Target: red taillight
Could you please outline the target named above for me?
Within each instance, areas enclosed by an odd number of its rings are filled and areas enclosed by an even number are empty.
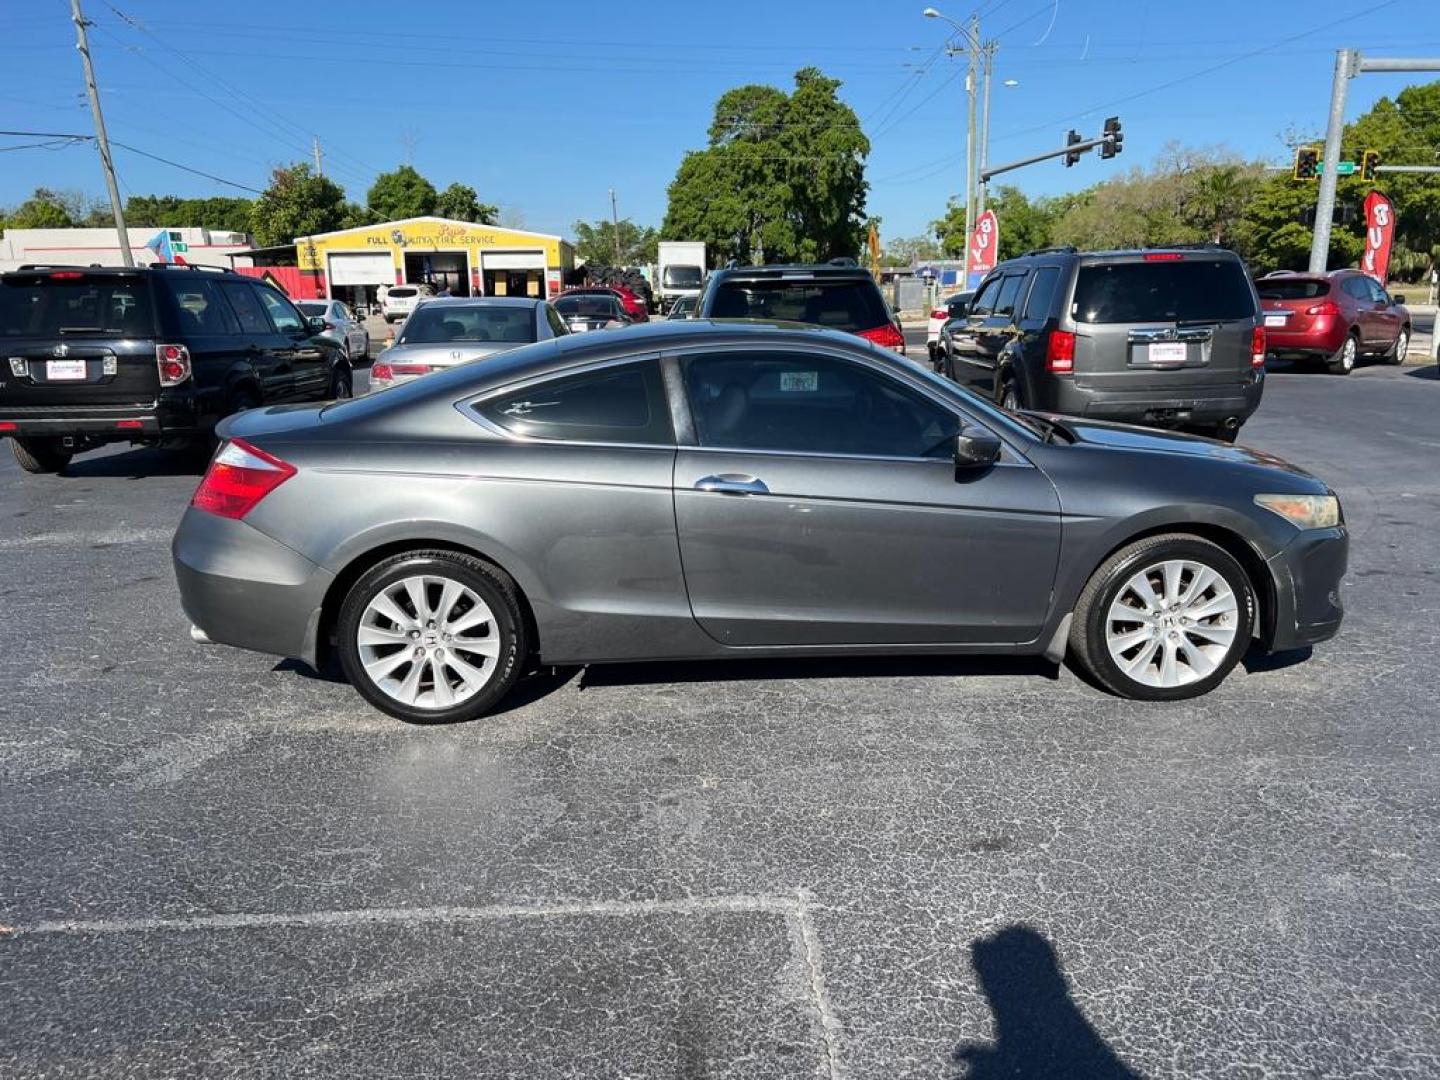
[[[879,346],[903,353],[905,349],[905,343],[903,333],[892,324],[888,323],[880,327],[859,332],[859,336]]]
[[[118,421],[116,425],[117,429],[132,430],[143,429],[143,421],[136,419]]]
[[[1179,261],[1184,257],[1180,253],[1168,252],[1156,252],[1143,254],[1143,260],[1149,262],[1158,262]]]
[[[1333,301],[1327,300],[1306,309],[1306,314],[1313,316],[1337,316],[1341,314],[1339,306]]]
[[[944,309],[933,309],[930,314],[931,319],[949,320],[949,312]]]
[[[15,422],[0,422],[0,432],[11,432],[18,431],[18,424]]]
[[[192,498],[191,505],[201,510],[231,519],[241,519],[267,495],[298,472],[295,467],[237,438],[228,441],[214,459]]]
[[[404,375],[420,375],[427,374],[431,371],[431,367],[427,364],[415,363],[393,363],[388,366],[393,374]]]
[[[1266,329],[1262,326],[1258,326],[1253,329],[1252,336],[1252,355],[1251,360],[1252,368],[1264,367],[1267,347]]]
[[[1074,369],[1074,358],[1076,337],[1074,333],[1055,329],[1049,335],[1046,351],[1046,366],[1048,372],[1058,374],[1072,374]]]
[[[171,387],[179,385],[189,378],[192,370],[190,354],[186,345],[162,344],[155,347],[156,359],[160,382],[163,387]]]
[[[82,278],[84,276],[83,272],[77,271],[58,271],[50,273],[49,277],[53,280],[74,280]]]
[[[390,364],[386,363],[376,362],[371,366],[370,378],[371,382],[383,382],[392,381],[394,377],[394,372]]]

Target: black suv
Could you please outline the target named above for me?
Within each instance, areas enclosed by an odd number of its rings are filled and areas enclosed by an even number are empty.
[[[748,318],[806,323],[849,332],[904,355],[905,347],[903,333],[894,320],[872,275],[849,259],[837,259],[827,264],[809,265],[733,266],[710,272],[693,317],[703,319],[726,318]]]
[[[1264,385],[1265,335],[1258,299],[1244,264],[1234,253],[1214,246],[1181,247],[1151,250],[1080,252],[1071,247],[1041,249],[1001,264],[980,285],[965,318],[951,321],[942,333],[945,375],[1011,409],[1029,409],[1191,431],[1230,441],[1259,404]]]
[[[27,267],[0,276],[0,437],[10,436],[18,463],[35,474],[63,469],[74,454],[116,440],[148,444],[205,442],[217,421],[232,413],[263,404],[349,397],[353,374],[340,346],[322,337],[324,319],[307,319],[284,294],[263,283],[225,269],[157,264],[147,268]]]

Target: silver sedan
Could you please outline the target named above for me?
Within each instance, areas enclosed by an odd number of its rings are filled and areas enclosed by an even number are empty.
[[[425,301],[407,318],[394,345],[380,354],[370,371],[370,388],[375,391],[408,381],[437,370],[488,357],[522,346],[569,333],[564,320],[547,301],[526,298],[477,297],[473,298],[438,298]]]
[[[347,360],[353,361],[367,358],[369,346],[369,333],[345,303],[333,300],[300,301],[297,305],[306,318],[323,318],[326,324],[326,330],[318,336],[332,341],[343,349]]]

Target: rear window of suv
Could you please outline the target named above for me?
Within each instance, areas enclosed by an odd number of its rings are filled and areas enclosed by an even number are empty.
[[[713,318],[753,318],[802,322],[852,332],[876,329],[889,324],[889,316],[878,288],[871,280],[825,281],[764,280],[751,281],[734,280],[722,282],[717,289],[710,313]]]
[[[1256,282],[1256,289],[1261,299],[1282,300],[1299,300],[1320,298],[1328,294],[1330,286],[1329,281],[1316,279],[1266,279]]]
[[[1078,273],[1072,309],[1073,318],[1081,324],[1162,322],[1219,321],[1253,318],[1256,310],[1248,278],[1237,260],[1186,259],[1166,262],[1113,262],[1082,265]]]
[[[417,289],[409,287],[393,287],[388,291],[387,296],[391,298],[402,299],[412,298],[417,295]]]
[[[130,337],[153,337],[154,329],[149,281],[142,276],[87,275],[61,277],[48,274],[7,276],[0,279],[0,333],[7,337],[35,337],[50,338],[99,334]]]

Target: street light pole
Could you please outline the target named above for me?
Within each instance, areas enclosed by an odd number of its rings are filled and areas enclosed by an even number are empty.
[[[80,0],[70,0],[72,19],[76,28],[77,40],[76,48],[81,57],[96,134],[96,140],[103,166],[122,262],[127,267],[134,266],[107,133],[104,122],[86,34],[87,23],[81,9]]]
[[[994,55],[998,46],[996,41],[992,41],[984,47],[983,105],[979,144],[980,148],[978,176],[978,188],[975,215],[977,221],[985,213],[987,198],[987,184],[985,173],[988,163],[988,142],[990,111],[991,87]]]

